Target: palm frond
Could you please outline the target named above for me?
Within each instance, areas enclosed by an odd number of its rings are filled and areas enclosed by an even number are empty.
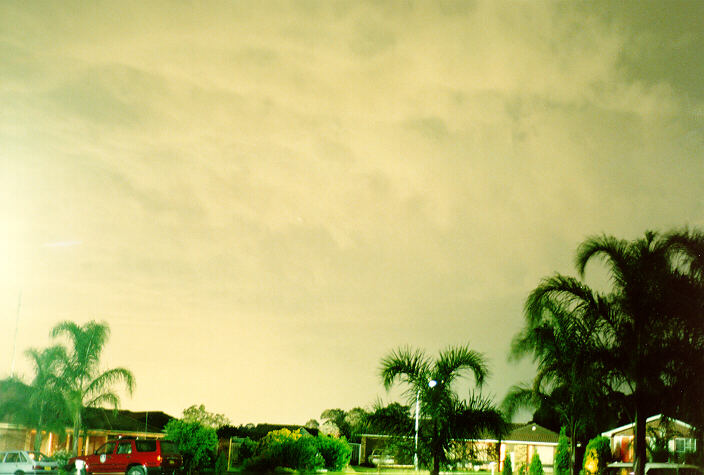
[[[468,370],[473,373],[477,386],[481,387],[489,374],[489,370],[484,356],[480,353],[471,349],[467,346],[456,346],[447,348],[441,352],[434,369],[435,377],[439,384],[450,385],[454,379],[460,375],[462,371]]]
[[[618,239],[612,236],[602,235],[587,238],[578,248],[575,259],[576,268],[580,276],[584,277],[586,266],[589,261],[594,257],[600,258],[609,265],[611,275],[615,282],[621,287],[626,281],[625,275],[628,271],[629,263],[631,259],[631,250],[629,241]]]
[[[383,384],[385,389],[389,390],[399,378],[413,386],[418,386],[420,381],[426,380],[429,373],[430,365],[430,361],[425,352],[419,349],[413,350],[408,347],[404,347],[393,351],[387,356],[382,359],[380,372]]]
[[[94,379],[90,381],[85,389],[85,395],[89,397],[96,397],[96,395],[118,383],[124,383],[129,394],[132,394],[135,386],[135,382],[134,377],[130,371],[124,368],[113,368],[102,373]]]
[[[507,419],[512,419],[515,414],[521,409],[537,409],[540,404],[540,396],[534,392],[531,386],[524,384],[522,385],[515,385],[510,388],[501,405],[501,411],[505,414]]]

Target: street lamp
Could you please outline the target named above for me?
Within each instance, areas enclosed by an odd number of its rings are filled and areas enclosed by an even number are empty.
[[[414,465],[415,471],[419,471],[418,445],[419,426],[420,404],[420,387],[417,391],[416,405],[415,412],[415,442]],[[432,379],[428,381],[428,386],[433,389],[437,384],[437,380]]]

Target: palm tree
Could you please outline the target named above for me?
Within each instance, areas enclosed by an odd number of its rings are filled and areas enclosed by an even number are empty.
[[[513,340],[510,359],[519,359],[532,353],[538,371],[531,384],[518,385],[511,388],[503,403],[504,411],[512,416],[518,408],[549,406],[559,415],[562,424],[566,425],[571,443],[571,469],[575,475],[579,470],[576,455],[577,443],[587,435],[587,429],[593,425],[596,409],[605,399],[602,380],[609,377],[603,362],[605,357],[601,316],[611,311],[608,301],[575,279],[557,274],[544,280],[527,298],[524,311],[526,326]]]
[[[481,387],[488,375],[488,368],[482,355],[466,346],[448,347],[440,353],[438,359],[433,361],[421,350],[402,348],[393,351],[382,360],[381,376],[384,386],[388,391],[398,380],[406,385],[405,393],[410,403],[420,400],[421,411],[427,422],[423,427],[427,432],[424,436],[428,443],[432,460],[431,475],[438,475],[441,464],[447,463],[452,441],[461,438],[475,438],[486,431],[492,432],[498,435],[505,432],[506,426],[502,415],[489,401],[479,396],[473,396],[468,400],[460,400],[451,385],[467,370],[473,374],[477,386]]]
[[[692,343],[691,332],[701,335],[702,286],[696,284],[701,282],[701,255],[693,259],[693,254],[704,249],[702,234],[678,231],[662,236],[649,231],[644,237],[633,241],[620,240],[606,235],[588,238],[578,249],[576,261],[578,273],[583,277],[588,263],[594,258],[601,258],[605,263],[611,279],[612,287],[610,295],[616,311],[610,312],[605,319],[610,337],[611,353],[619,356],[619,364],[614,366],[622,383],[632,392],[635,409],[634,470],[636,475],[643,475],[646,461],[646,435],[647,401],[663,394],[671,383],[681,378],[685,365],[672,363],[672,354],[688,352],[692,344],[701,344],[702,338]],[[701,380],[701,366],[697,371]]]
[[[704,427],[704,405],[691,402],[704,400],[704,378],[701,373],[704,366],[704,305],[704,233],[685,229],[667,234],[665,238],[673,256],[671,259],[676,262],[675,268],[676,292],[680,296],[673,299],[677,307],[676,313],[680,316],[682,333],[679,337],[687,343],[679,346],[679,353],[672,354],[670,359],[673,364],[679,363],[676,373],[678,378],[672,382],[673,389],[670,394],[677,415],[697,427]],[[704,431],[698,430],[697,435],[699,439],[698,444],[703,442]]]
[[[57,377],[58,365],[65,353],[62,346],[54,346],[43,350],[29,349],[25,353],[32,361],[35,373],[33,380],[30,384],[26,384],[18,378],[11,377],[0,382],[0,392],[4,395],[0,404],[0,416],[10,416],[12,420],[26,427],[36,430],[34,445],[34,451],[40,451],[44,431],[54,431],[62,434],[64,429],[66,412],[63,398],[58,388],[58,381]]]
[[[82,419],[84,408],[101,406],[107,404],[112,405],[116,410],[119,406],[120,400],[118,395],[112,388],[117,383],[124,383],[130,395],[133,391],[134,385],[134,378],[131,372],[124,368],[114,368],[101,372],[99,368],[100,355],[109,335],[109,328],[107,324],[91,321],[82,326],[70,321],[65,321],[56,325],[51,333],[54,338],[65,334],[71,342],[71,352],[65,355],[60,380],[61,386],[73,426],[73,453],[78,454],[78,440],[82,426]]]

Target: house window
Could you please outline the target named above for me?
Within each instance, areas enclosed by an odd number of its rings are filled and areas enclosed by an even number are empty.
[[[675,450],[677,454],[691,453],[696,451],[696,439],[690,438],[675,438]]]

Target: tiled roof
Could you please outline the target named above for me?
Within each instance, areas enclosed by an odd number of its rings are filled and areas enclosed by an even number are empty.
[[[86,408],[85,417],[85,426],[89,429],[100,429],[114,431],[141,432],[158,433],[163,432],[165,426],[173,417],[160,411],[152,411],[135,412],[124,410],[112,411],[114,410],[99,408]]]
[[[557,444],[560,435],[535,423],[529,423],[515,428],[507,435],[503,439],[506,441],[530,442],[539,443],[552,443]]]

